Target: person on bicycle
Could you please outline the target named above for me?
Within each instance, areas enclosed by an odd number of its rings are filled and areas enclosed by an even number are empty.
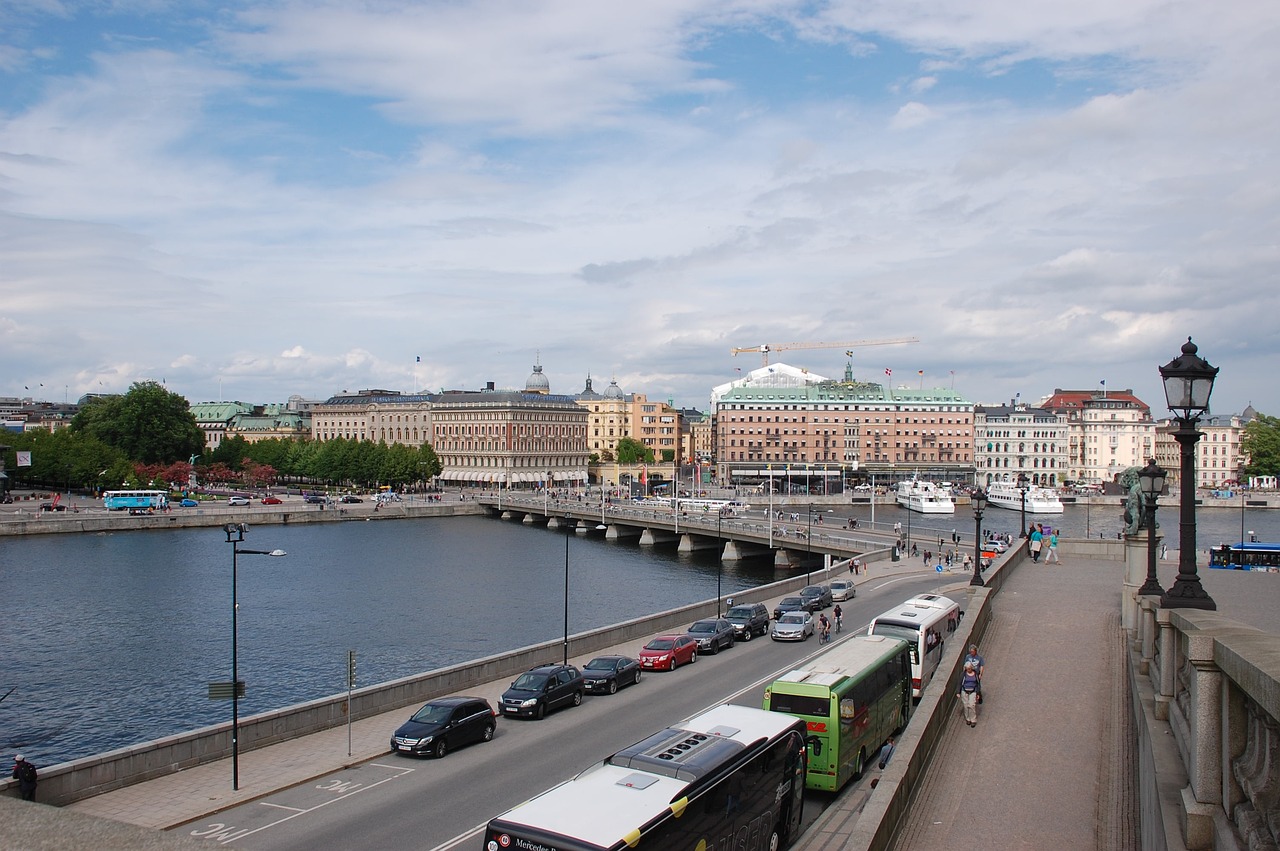
[[[830,637],[830,622],[824,612],[820,615],[819,622],[820,643],[826,643]]]
[[[834,608],[835,631],[838,633],[842,630],[842,607],[837,603]]]

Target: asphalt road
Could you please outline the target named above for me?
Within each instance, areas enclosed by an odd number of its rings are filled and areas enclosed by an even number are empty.
[[[640,683],[611,696],[588,696],[581,707],[562,709],[540,721],[500,718],[494,741],[453,751],[443,760],[409,758],[392,753],[178,828],[174,831],[237,848],[286,851],[331,847],[371,849],[417,848],[439,850],[481,847],[479,833],[489,819],[671,723],[724,701],[759,707],[765,685],[821,649],[815,638],[803,643],[778,643],[764,637],[706,657],[672,672],[647,672]],[[870,619],[896,602],[956,581],[956,576],[912,575],[872,580],[859,587],[859,598],[844,604],[846,635],[866,626]],[[830,796],[810,794],[806,801],[805,826],[819,815]],[[497,683],[474,691],[494,703],[507,683]]]

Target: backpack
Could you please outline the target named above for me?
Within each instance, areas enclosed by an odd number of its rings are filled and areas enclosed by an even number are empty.
[[[19,778],[20,782],[29,783],[35,783],[37,779],[37,771],[34,765],[29,762],[24,761],[19,770]]]

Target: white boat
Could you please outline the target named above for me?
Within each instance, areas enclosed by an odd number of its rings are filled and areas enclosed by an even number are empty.
[[[1028,487],[1026,494],[1025,513],[1030,514],[1063,514],[1063,505],[1055,491],[1044,487],[1032,485]],[[1019,511],[1023,509],[1022,493],[1014,482],[992,482],[986,491],[990,506]]]
[[[898,482],[895,494],[898,504],[910,510],[926,514],[954,514],[954,503],[949,489],[945,490],[928,481],[915,479]]]

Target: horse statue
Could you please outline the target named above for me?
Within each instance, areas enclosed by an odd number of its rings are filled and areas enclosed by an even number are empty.
[[[1135,535],[1147,525],[1147,515],[1144,504],[1144,496],[1141,489],[1139,474],[1142,468],[1134,466],[1126,469],[1120,476],[1119,482],[1125,495],[1123,518],[1127,535]],[[1160,524],[1155,523],[1157,529]]]

